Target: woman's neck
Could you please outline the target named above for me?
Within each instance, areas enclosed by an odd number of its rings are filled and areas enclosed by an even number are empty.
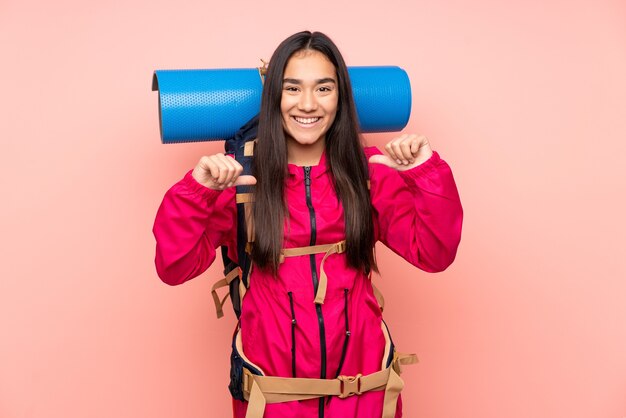
[[[287,143],[288,163],[298,166],[317,166],[325,149],[325,142],[323,137],[312,144],[302,144],[287,136]]]

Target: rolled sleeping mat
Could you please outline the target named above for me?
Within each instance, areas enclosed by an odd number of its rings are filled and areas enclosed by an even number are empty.
[[[246,69],[156,70],[153,76],[152,90],[159,92],[159,114],[161,138],[163,143],[193,142],[229,139],[249,120],[259,112],[263,85],[258,68]],[[406,72],[397,66],[364,66],[348,68],[361,131],[365,133],[399,131],[405,127],[410,117],[412,99],[410,81]]]

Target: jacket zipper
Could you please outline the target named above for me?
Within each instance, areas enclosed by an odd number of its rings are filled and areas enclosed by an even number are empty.
[[[288,294],[290,302],[290,306],[292,317],[292,328],[291,326],[292,334],[292,377],[296,378],[296,349],[295,330],[297,322],[296,320],[294,307],[293,296],[291,290]]]
[[[349,290],[344,288],[344,310],[345,332],[345,336],[344,343],[342,348],[342,352],[338,368],[335,377],[337,377],[340,375],[346,355],[349,341],[349,337],[351,336],[351,332],[349,327],[348,306],[348,294]]]
[[[343,344],[341,356],[336,374],[335,373],[335,378],[339,377],[344,363],[347,351],[349,340],[351,333],[349,326],[348,307],[348,297],[349,289],[345,288],[344,291],[344,311],[345,333],[344,344]],[[331,397],[328,397],[326,404],[330,402]]]
[[[304,169],[305,180],[306,202],[309,210],[311,229],[310,245],[312,246],[316,244],[316,224],[315,213],[312,202],[311,195],[311,166],[305,166]],[[326,379],[326,343],[324,319],[322,313],[322,308],[320,304],[315,304],[317,314],[320,336],[321,360],[321,366],[320,379]],[[315,254],[310,254],[310,260],[311,270],[314,289],[314,295],[317,291],[318,285],[318,276],[316,268]],[[324,398],[319,398],[319,418],[324,418]]]

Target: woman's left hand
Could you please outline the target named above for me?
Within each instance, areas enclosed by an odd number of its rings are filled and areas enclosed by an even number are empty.
[[[425,136],[412,134],[404,134],[386,144],[385,149],[386,155],[374,155],[369,158],[369,163],[382,164],[400,171],[405,171],[420,165],[431,157],[433,153],[428,140]]]

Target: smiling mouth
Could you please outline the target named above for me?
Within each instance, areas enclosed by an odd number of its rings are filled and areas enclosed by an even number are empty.
[[[304,125],[308,125],[313,124],[320,120],[322,118],[318,117],[312,117],[306,118],[294,116],[291,117],[297,122]]]

